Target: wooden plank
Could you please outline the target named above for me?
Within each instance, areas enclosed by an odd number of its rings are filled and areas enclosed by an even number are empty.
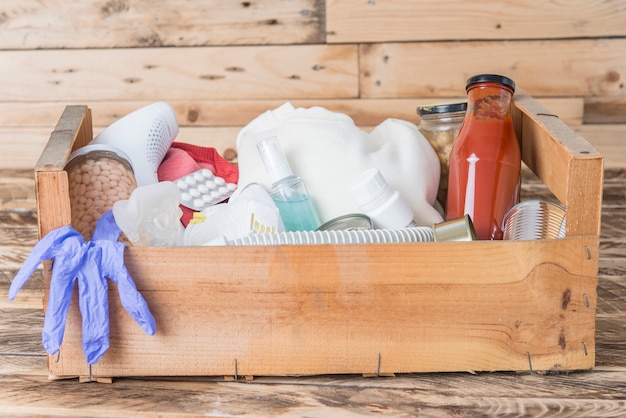
[[[60,97],[69,104],[100,100],[166,100],[245,99],[358,98],[358,81],[357,48],[353,45],[287,45],[283,46],[200,47],[194,48],[148,48],[72,50],[0,51],[0,78],[10,80],[0,91],[0,101],[57,101]]]
[[[214,248],[128,248],[126,264],[155,316],[159,328],[156,335],[148,338],[127,316],[111,290],[111,347],[101,362],[92,367],[93,376],[150,375],[233,375],[235,358],[240,375],[351,373],[387,373],[417,371],[529,369],[529,352],[534,370],[589,368],[594,362],[595,262],[586,260],[584,246],[590,248],[592,258],[597,260],[597,239],[581,240],[531,242],[451,244],[395,246],[393,253],[385,250],[384,245],[344,246],[301,246]],[[88,372],[80,346],[80,320],[74,303],[69,317],[59,362],[50,364],[52,375],[84,375]],[[198,259],[213,266],[211,278],[199,273]],[[364,260],[348,269],[341,267],[356,259]],[[471,261],[461,262],[468,250],[472,253]],[[583,292],[588,296],[589,308],[583,305]],[[359,321],[345,320],[357,314]],[[487,271],[482,267],[487,263],[493,267]],[[502,269],[511,272],[503,277]]]
[[[41,302],[39,298],[39,306],[33,309],[25,309],[17,306],[9,308],[4,307],[0,308],[0,317],[6,318],[0,324],[0,340],[4,343],[0,345],[0,354],[5,356],[10,354],[15,355],[36,354],[43,357],[44,352],[41,340],[41,330],[43,326],[43,312]]]
[[[622,168],[626,166],[626,124],[616,124],[612,125],[581,125],[573,128],[576,132],[584,137],[596,147],[605,159],[605,167],[610,168]]]
[[[626,97],[590,97],[585,99],[584,108],[584,123],[589,124],[597,124],[602,123],[613,124],[626,123]]]
[[[626,10],[620,1],[592,2],[548,2],[541,0],[533,0],[524,2],[491,0],[476,2],[457,0],[446,0],[434,2],[426,0],[397,0],[375,1],[347,0],[328,0],[327,5],[327,19],[326,26],[328,42],[383,42],[398,41],[516,39],[551,39],[622,36],[626,35]]]
[[[175,111],[179,126],[210,127],[242,127],[265,111],[277,108],[288,101],[296,107],[322,106],[330,110],[350,115],[358,125],[375,125],[390,117],[403,119],[418,123],[417,106],[431,104],[433,98],[417,98],[399,99],[374,99],[370,100],[352,99],[304,99],[218,100],[174,100],[168,101]],[[0,131],[0,135],[10,136],[10,127],[18,128],[33,127],[53,127],[59,118],[65,105],[57,102],[39,102],[37,103],[0,103],[0,126],[4,126],[5,134]],[[94,128],[107,126],[122,116],[153,102],[151,101],[117,100],[101,101],[88,100],[66,104],[86,105],[92,109]],[[547,98],[546,100],[574,119],[582,119],[582,99],[555,99]],[[436,99],[441,102],[464,101],[465,97]],[[36,118],[24,115],[25,110],[30,110],[35,114]]]
[[[543,182],[566,207],[566,236],[599,235],[601,212],[603,172],[603,159],[601,154],[588,142],[551,114],[542,106],[522,91],[516,96],[513,114],[517,135],[521,142],[522,160]]]
[[[417,410],[421,416],[538,416],[548,411],[558,411],[558,416],[621,416],[626,405],[623,394],[626,372],[619,370],[605,370],[593,374],[583,373],[547,375],[476,374],[437,374],[430,376],[402,376],[394,378],[367,379],[351,376],[296,378],[283,377],[257,379],[246,383],[199,380],[162,380],[116,379],[113,385],[79,385],[73,381],[50,382],[40,376],[0,376],[0,385],[7,389],[0,392],[0,405],[4,413],[11,415],[117,417],[137,417],[232,416],[265,415],[269,416],[360,417],[377,415],[398,416],[415,416]]]
[[[14,375],[27,376],[41,376],[45,375],[45,354],[21,355],[20,354],[14,355],[8,354],[4,355],[0,352],[0,376]]]
[[[292,99],[362,98],[458,97],[463,95],[466,76],[481,72],[498,72],[507,74],[534,96],[570,97],[598,95],[623,95],[619,73],[614,69],[624,66],[626,39],[597,40],[379,44],[362,45],[358,57],[355,45],[326,45],[152,49],[33,51],[0,51],[0,77],[13,80],[0,93],[0,101],[56,101],[62,96],[67,104],[106,100],[184,100],[188,101],[212,99]],[[541,77],[546,73],[558,73],[561,77]],[[360,75],[356,66],[360,58]]]
[[[50,171],[53,172],[62,171],[72,151],[87,144],[93,139],[91,112],[86,106],[67,106],[53,130],[46,144],[36,165],[36,177],[42,172]]]
[[[31,170],[31,174],[45,146],[53,128],[48,129],[44,128],[31,129],[27,128],[21,129],[14,128],[5,130],[0,128],[0,141],[3,145],[3,151],[0,155],[0,165],[1,169],[18,170]],[[206,146],[209,144],[219,150],[222,155],[232,155],[234,159],[237,154],[227,154],[227,150],[233,150],[235,139],[241,127],[219,127],[205,128],[185,127],[180,129],[177,141]],[[12,197],[7,196],[0,204],[4,206],[12,205]],[[105,127],[98,127],[94,129],[94,134],[98,134]]]
[[[35,207],[34,178],[34,174],[32,169],[8,169],[2,168],[0,171],[0,211],[7,213],[13,209],[20,209],[15,211],[15,217],[8,217],[14,226],[23,225],[20,221],[22,214],[29,216],[27,213],[32,211]],[[0,214],[0,226],[8,227],[6,219]]]
[[[32,169],[40,155],[52,128],[26,129],[0,129],[0,140],[6,153],[0,154],[0,167],[11,169]],[[623,139],[626,134],[626,124],[617,124],[613,125],[589,125],[573,126],[574,131],[581,135],[596,148],[604,156],[606,168],[618,168],[626,165],[626,150]],[[225,151],[232,150],[236,136],[241,127],[237,126],[230,127],[181,127],[176,141],[191,143],[203,146],[209,144],[217,149],[223,155],[234,155]],[[98,133],[105,127],[99,126],[94,128],[94,134]],[[365,131],[369,130],[372,126],[361,126]],[[5,200],[4,205],[11,205],[11,200]],[[129,106],[129,110],[136,108]]]
[[[610,39],[593,39],[529,41],[389,43],[383,44],[365,44],[360,46],[361,97],[367,98],[456,96],[465,92],[465,82],[469,76],[482,73],[496,73],[509,76],[521,87],[533,96],[601,96],[605,95],[624,96],[626,91],[623,87],[623,76],[618,69],[626,67],[626,38]],[[558,76],[546,76],[550,74],[558,74]]]
[[[151,0],[116,1],[103,2],[94,0],[81,1],[73,4],[70,10],[51,0],[4,0],[0,23],[3,28],[3,35],[0,39],[0,49],[161,47],[166,46],[186,46],[321,43],[324,38],[324,2],[312,0],[266,0],[262,2],[235,2],[215,0],[196,2],[177,0],[162,2],[156,7]]]
[[[2,149],[0,156],[0,167],[3,169],[18,169],[34,168],[36,162],[45,146],[54,125],[53,124],[48,127],[34,128],[27,127],[19,128],[4,128],[0,127],[0,142]]]
[[[87,100],[79,103],[69,100],[65,103],[53,102],[34,102],[0,103],[0,136],[10,137],[13,132],[9,128],[46,128],[51,130],[58,120],[66,105],[86,105],[92,109],[94,127],[107,126],[122,116],[153,102],[151,101],[120,100],[104,101]],[[333,111],[344,113],[351,116],[357,125],[375,125],[391,117],[417,122],[416,107],[424,105],[459,102],[467,100],[466,96],[427,98],[414,97],[397,99],[340,99],[288,100],[296,107],[320,106]],[[278,107],[287,101],[283,99],[269,99],[265,100],[175,100],[167,102],[175,109],[179,126],[244,126],[263,112]],[[568,125],[581,125],[583,118],[584,99],[580,97],[534,97]]]
[[[0,354],[0,408],[7,415],[76,416],[173,416],[198,414],[244,415],[259,411],[272,415],[325,416],[386,414],[391,415],[414,415],[417,409],[423,414],[510,415],[542,415],[547,409],[563,415],[620,416],[626,405],[623,394],[626,387],[626,369],[623,340],[625,319],[624,282],[626,263],[616,263],[623,259],[624,211],[624,170],[607,170],[605,177],[605,208],[615,208],[605,219],[602,247],[612,251],[600,250],[600,260],[605,269],[599,279],[596,368],[591,372],[538,374],[482,373],[474,374],[460,373],[401,375],[391,378],[362,378],[354,375],[334,376],[256,378],[243,384],[239,382],[223,382],[221,378],[175,378],[115,379],[113,385],[78,385],[77,380],[49,381],[44,357]],[[41,352],[40,324],[28,323],[31,331],[24,333],[25,344]],[[9,309],[0,314],[0,326],[22,326],[12,318],[22,315],[22,309]],[[16,306],[7,302],[0,309]],[[94,399],[104,399],[108,401],[94,403]],[[608,265],[609,255],[614,262]]]
[[[210,143],[221,151],[232,148],[238,130],[266,110],[273,109],[284,103],[281,99],[263,100],[203,100],[195,101],[177,100],[168,102],[174,107],[181,130],[178,136],[179,141],[204,145]],[[0,142],[3,151],[0,155],[0,167],[18,169],[34,167],[45,145],[48,138],[66,105],[58,102],[18,103],[0,103]],[[290,100],[294,106],[300,107],[321,106],[331,110],[351,115],[356,124],[364,128],[374,126],[387,118],[392,117],[419,123],[416,111],[417,106],[436,103],[448,103],[467,100],[463,97],[437,98],[416,98],[399,99],[348,99]],[[89,106],[93,111],[94,135],[122,116],[150,103],[152,101],[95,101],[89,100],[81,103]],[[538,100],[567,124],[576,125],[582,121],[583,98],[541,98]],[[203,127],[216,127],[209,130]]]
[[[618,209],[626,204],[626,188],[621,186],[626,182],[626,170],[624,169],[626,165],[623,165],[619,168],[613,169],[609,168],[605,170],[603,201],[604,208]],[[620,217],[620,219],[626,222],[626,217]],[[626,236],[626,227],[622,231]]]

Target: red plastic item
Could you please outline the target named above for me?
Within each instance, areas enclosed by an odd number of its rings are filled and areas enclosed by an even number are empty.
[[[503,219],[508,210],[519,201],[521,161],[519,144],[514,131],[510,111],[510,106],[515,87],[514,82],[509,78],[497,75],[485,74],[472,77],[467,81],[468,109],[461,129],[455,141],[451,152],[446,213],[446,220],[455,219],[469,214],[474,224],[478,239],[485,240],[502,239],[503,234],[502,225]]]

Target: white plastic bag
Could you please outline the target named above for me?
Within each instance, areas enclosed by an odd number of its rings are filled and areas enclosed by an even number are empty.
[[[229,241],[245,237],[251,234],[267,234],[285,231],[283,226],[278,209],[265,189],[256,183],[250,183],[246,187],[238,189],[230,199],[228,203],[214,205],[194,215],[184,232],[183,245],[224,245]]]
[[[392,188],[398,190],[414,212],[416,225],[429,226],[443,220],[441,213],[435,209],[440,173],[440,167],[437,155],[415,124],[397,119],[387,119],[368,134],[357,127],[349,116],[319,107],[295,108],[288,102],[278,108],[261,114],[238,133],[237,144],[239,168],[239,188],[256,181],[269,189],[268,179],[256,146],[257,142],[271,135],[276,135],[295,174],[304,179],[322,223],[339,216],[359,211],[349,195],[349,184],[361,173],[370,167],[379,169]]]
[[[180,191],[173,182],[161,182],[138,187],[132,193],[129,199],[116,201],[112,209],[115,221],[131,243],[137,246],[172,246],[181,245],[184,228],[180,221],[182,211],[179,206],[180,200]]]

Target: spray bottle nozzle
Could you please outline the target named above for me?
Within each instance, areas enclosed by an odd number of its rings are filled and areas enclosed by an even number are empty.
[[[267,172],[272,184],[282,179],[293,175],[291,168],[284,154],[276,136],[270,136],[260,141],[257,145],[258,150]]]

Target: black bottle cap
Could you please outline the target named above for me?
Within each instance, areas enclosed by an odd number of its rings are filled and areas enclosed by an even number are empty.
[[[466,91],[468,91],[471,86],[477,83],[486,82],[494,82],[502,84],[510,88],[515,92],[515,84],[513,80],[507,77],[499,75],[493,74],[481,74],[470,77],[467,81],[466,86]]]
[[[466,111],[467,107],[466,101],[461,103],[444,104],[436,105],[422,106],[417,108],[417,112],[420,116],[424,115],[437,114],[445,113],[454,112]]]

